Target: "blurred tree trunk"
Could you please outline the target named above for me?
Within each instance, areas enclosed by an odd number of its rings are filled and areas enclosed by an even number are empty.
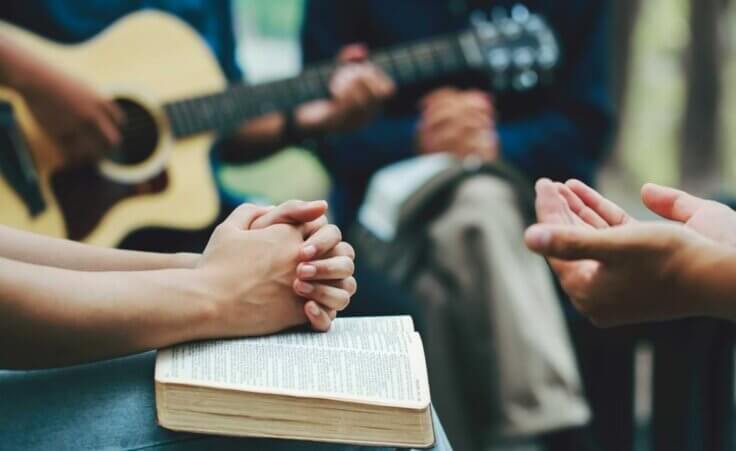
[[[629,71],[631,59],[631,54],[634,31],[639,15],[641,0],[618,0],[614,2],[614,15],[615,25],[613,38],[614,60],[614,91],[616,106],[619,113],[623,112],[629,78]]]
[[[690,42],[685,65],[687,80],[687,95],[683,121],[680,160],[681,183],[686,189],[705,194],[711,194],[719,189],[721,176],[719,168],[720,164],[719,116],[721,92],[721,63],[722,53],[720,36],[721,16],[726,12],[727,0],[690,0]]]

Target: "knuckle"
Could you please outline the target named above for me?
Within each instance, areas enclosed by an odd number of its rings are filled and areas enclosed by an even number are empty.
[[[335,295],[336,306],[335,306],[337,310],[342,311],[349,305],[351,296],[345,290],[340,290],[339,293]]]
[[[351,277],[345,280],[344,285],[345,289],[351,296],[354,295],[357,291],[357,282],[355,278]]]
[[[342,241],[342,232],[339,227],[333,224],[329,224],[325,226],[324,225],[325,233],[326,235],[338,241]]]
[[[283,203],[279,206],[283,209],[289,210],[297,208],[304,204],[304,202],[297,200],[289,200]]]

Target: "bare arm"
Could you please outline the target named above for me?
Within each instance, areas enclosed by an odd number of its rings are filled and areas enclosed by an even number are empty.
[[[80,271],[134,271],[173,268],[190,268],[196,265],[199,255],[183,253],[177,254],[167,254],[119,250],[93,246],[65,240],[46,237],[6,227],[0,225],[0,256],[8,259],[26,263]]]
[[[63,265],[83,267],[85,261],[93,270],[100,261],[109,261],[120,266],[120,261],[143,262],[150,266],[167,266],[167,256],[108,250],[1,229],[7,253],[19,253],[28,260],[28,255],[40,255],[39,259],[60,264],[56,266],[41,265],[0,257],[0,368],[34,368],[60,366],[119,356],[197,339],[269,334],[294,326],[310,323],[315,330],[327,331],[334,316],[346,307],[356,288],[353,272],[353,249],[341,240],[339,229],[327,224],[324,214],[327,206],[324,202],[290,202],[273,209],[244,205],[235,210],[227,220],[216,228],[203,254],[192,268],[151,269],[144,271],[84,271],[58,267]],[[66,249],[78,255],[76,263],[68,254],[57,260],[44,254],[49,248],[63,254]]]
[[[201,337],[212,310],[211,298],[194,270],[176,269],[140,272],[82,272],[28,264],[0,258],[0,368],[34,368],[67,365],[139,352]]]

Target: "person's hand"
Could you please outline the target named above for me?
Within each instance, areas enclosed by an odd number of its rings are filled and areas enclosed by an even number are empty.
[[[684,227],[662,223],[638,223],[625,226],[597,229],[580,224],[568,225],[536,224],[526,231],[525,242],[530,249],[551,259],[563,288],[579,311],[591,319],[594,324],[605,327],[650,321],[658,321],[711,313],[706,304],[699,299],[697,278],[691,276],[691,269],[707,258],[713,245],[703,237]]]
[[[308,133],[328,133],[348,131],[360,127],[375,117],[383,103],[395,93],[395,84],[383,71],[367,60],[368,52],[363,45],[351,45],[344,48],[338,57],[340,65],[331,79],[329,87],[331,99],[314,101],[302,105],[295,113],[297,125]]]
[[[736,212],[728,206],[715,201],[699,198],[679,190],[652,184],[647,184],[642,188],[641,195],[643,203],[652,211],[664,218],[682,223],[687,227],[719,243],[731,246],[736,246]]]
[[[736,247],[736,212],[726,205],[710,200],[699,198],[677,189],[649,183],[641,188],[641,199],[644,205],[653,212],[666,219],[680,223],[698,233],[719,243]],[[592,226],[599,228],[633,223],[636,221],[621,208],[590,187],[577,180],[569,180],[563,185],[558,185],[561,194],[565,197],[574,213]]]
[[[320,308],[316,315],[312,314],[312,310],[293,289],[300,252],[304,243],[304,235],[300,227],[283,224],[274,225],[258,230],[248,230],[257,218],[267,213],[270,209],[251,205],[241,205],[225,221],[216,228],[198,262],[197,271],[205,282],[207,293],[214,301],[214,319],[210,333],[213,336],[236,336],[269,334],[291,327],[311,322],[317,328],[324,323],[323,312]]]
[[[117,146],[121,140],[121,129],[125,116],[113,101],[99,94],[83,83],[51,67],[39,62],[32,62],[19,90],[39,125],[59,148],[67,164],[72,164],[99,159],[103,156],[105,151]]]
[[[351,245],[343,241],[340,229],[334,225],[329,224],[325,215],[327,204],[322,201],[311,202],[289,201],[275,208],[270,209],[250,224],[251,229],[263,228],[275,224],[293,224],[301,227],[306,239],[298,255],[299,264],[293,285],[295,293],[309,300],[307,307],[311,310],[315,301],[325,314],[316,316],[313,325],[317,330],[329,330],[329,321],[336,317],[337,312],[344,310],[357,290],[357,283],[353,276],[355,253]]]
[[[493,103],[489,94],[478,90],[458,90],[454,88],[442,88],[431,93],[421,101],[421,118],[417,138],[418,151],[422,154],[429,154],[441,152],[448,152],[460,158],[473,156],[485,161],[495,161],[499,155],[499,144],[495,128]]]

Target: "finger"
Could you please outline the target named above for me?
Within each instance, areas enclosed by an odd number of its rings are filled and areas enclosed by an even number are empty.
[[[529,249],[546,257],[564,260],[585,260],[589,259],[601,261],[609,261],[616,255],[626,251],[627,243],[624,237],[609,233],[618,229],[594,230],[573,226],[539,225],[530,226],[525,233],[525,243]]]
[[[309,301],[304,304],[305,313],[312,327],[315,331],[326,332],[330,329],[334,316],[324,310],[314,301]]]
[[[595,211],[588,207],[567,185],[560,183],[556,183],[556,187],[560,193],[565,199],[573,213],[577,215],[584,222],[597,229],[609,228],[609,224]]]
[[[622,208],[613,202],[607,199],[595,190],[579,180],[571,179],[566,182],[566,186],[581,199],[582,202],[597,213],[602,219],[612,226],[622,225],[631,221],[632,219]]]
[[[97,121],[97,128],[102,137],[104,144],[104,148],[107,149],[113,148],[120,144],[121,140],[121,134],[118,127],[110,118],[105,115],[100,115]]]
[[[311,236],[323,227],[330,223],[326,215],[323,215],[318,218],[303,225],[302,228],[304,239]]]
[[[107,116],[117,127],[121,127],[125,121],[125,115],[122,109],[118,105],[118,104],[111,100],[112,101],[106,101],[102,103],[103,110]]]
[[[535,207],[538,221],[541,223],[552,224],[564,224],[563,217],[561,211],[569,207],[557,188],[554,182],[546,178],[541,178],[536,182],[535,187],[536,196]]]
[[[272,209],[252,222],[251,228],[256,229],[266,228],[266,227],[277,224],[294,224],[294,225],[307,223],[315,220],[322,216],[326,213],[328,206],[326,201],[315,201],[309,202],[294,200],[290,200]]]
[[[432,110],[425,110],[422,114],[422,125],[431,129],[438,128],[443,126],[460,125],[477,127],[490,128],[492,121],[491,117],[488,113],[478,110],[470,110],[456,107],[451,105],[441,106]]]
[[[434,90],[420,100],[420,108],[424,109],[430,104],[439,101],[444,98],[453,95],[460,91],[453,87],[449,86],[445,86]]]
[[[346,242],[341,242],[331,250],[324,256],[325,258],[336,257],[347,257],[355,261],[356,254],[353,246]]]
[[[270,211],[272,207],[259,206],[252,204],[242,204],[231,212],[230,214],[223,223],[232,225],[240,229],[247,230],[251,229],[252,224],[260,217]]]
[[[297,277],[302,280],[306,281],[313,280],[335,280],[350,277],[353,275],[355,268],[354,262],[351,258],[343,256],[333,257],[325,259],[312,261],[304,263],[300,263],[297,267]]]
[[[383,101],[392,96],[395,92],[396,86],[392,79],[382,70],[378,67],[369,63],[368,68],[371,88],[377,100]]]
[[[337,58],[338,61],[344,63],[351,63],[365,61],[367,58],[369,53],[368,49],[366,45],[362,43],[357,43],[344,46],[339,52]]]
[[[329,284],[311,283],[297,280],[294,284],[295,293],[303,297],[314,301],[320,304],[324,308],[340,311],[344,310],[349,304],[351,295],[348,291]]]
[[[689,221],[693,214],[707,202],[706,200],[693,196],[683,191],[650,183],[644,185],[641,191],[641,198],[645,206],[655,213],[667,219],[681,222],[685,222]]]
[[[342,235],[341,231],[336,225],[329,224],[322,227],[311,235],[304,244],[300,253],[300,259],[304,261],[312,259],[316,257],[324,255],[336,246],[342,241]]]

